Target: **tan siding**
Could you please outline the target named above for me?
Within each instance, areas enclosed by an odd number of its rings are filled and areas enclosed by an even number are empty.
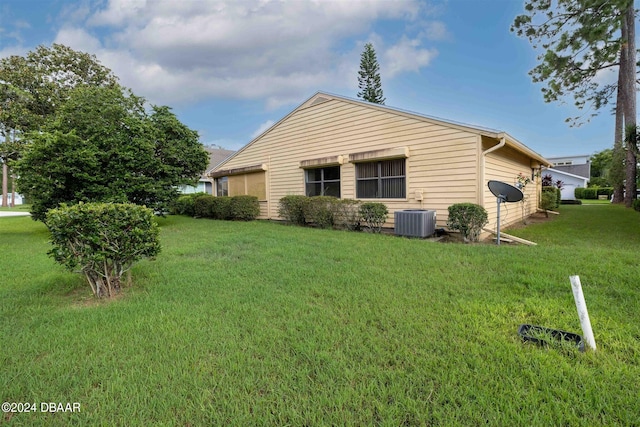
[[[489,215],[489,223],[486,227],[495,231],[497,224],[497,207],[496,198],[489,190],[486,184],[489,180],[498,180],[516,186],[518,173],[522,173],[531,179],[531,165],[528,157],[509,148],[503,148],[487,155],[486,161],[484,193],[485,206]],[[534,180],[525,187],[525,198],[524,202],[508,203],[501,205],[501,228],[517,223],[522,221],[523,211],[523,206],[525,217],[535,212],[538,204],[537,197],[537,189],[539,182],[539,177],[534,176]]]
[[[268,164],[267,176],[269,203],[261,203],[261,218],[278,218],[278,199],[289,194],[304,194],[304,172],[299,166],[301,161],[332,156],[343,156],[346,160],[350,153],[405,147],[410,151],[407,160],[407,198],[399,200],[376,199],[386,204],[390,212],[388,226],[393,226],[393,212],[399,209],[436,209],[438,227],[446,226],[447,209],[452,203],[467,202],[478,203],[482,199],[478,191],[482,188],[486,208],[493,214],[492,220],[495,224],[495,199],[486,188],[478,185],[481,150],[497,144],[497,140],[483,137],[483,146],[479,147],[480,135],[472,131],[392,111],[386,111],[338,99],[334,99],[314,105],[310,102],[293,112],[277,125],[257,139],[222,166],[226,169],[258,164]],[[530,173],[528,157],[502,149],[486,158],[485,175],[487,179],[500,179],[512,184],[517,172]],[[341,193],[343,198],[355,198],[355,165],[346,161],[341,166]],[[423,192],[423,201],[416,200],[416,192]],[[516,208],[509,208],[510,216],[515,217]]]

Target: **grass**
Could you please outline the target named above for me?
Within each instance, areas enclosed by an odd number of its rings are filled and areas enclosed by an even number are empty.
[[[581,200],[583,205],[607,205],[611,204],[611,201],[609,200],[605,200],[587,199],[583,199]]]
[[[8,425],[363,425],[639,425],[640,327],[637,256],[640,247],[638,212],[611,205],[601,207],[563,206],[555,220],[509,232],[538,243],[538,247],[442,244],[387,236],[301,228],[266,222],[239,223],[172,217],[160,220],[163,251],[155,261],[142,261],[133,271],[134,285],[114,301],[95,301],[81,277],[62,270],[47,257],[46,227],[25,217],[0,218],[0,343],[0,398],[12,402],[80,402],[80,413],[6,413],[3,419]],[[523,344],[516,332],[519,324],[528,323],[581,334],[568,276],[580,275],[599,351],[593,353]]]
[[[0,211],[12,211],[29,212],[32,205],[22,204],[21,205],[17,205],[13,207],[0,207]]]

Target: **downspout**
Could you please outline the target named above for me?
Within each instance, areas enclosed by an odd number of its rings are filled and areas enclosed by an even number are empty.
[[[486,155],[499,149],[506,145],[506,138],[504,133],[501,133],[497,136],[500,138],[500,142],[498,144],[491,147],[481,153],[480,172],[480,179],[478,184],[479,196],[479,205],[484,206],[484,197],[485,175],[485,165]]]
[[[499,143],[489,148],[481,153],[480,169],[480,180],[478,184],[479,194],[479,205],[486,209],[484,202],[485,179],[486,157],[488,154],[500,149],[506,145],[506,138],[504,133],[500,133],[498,136],[500,140]]]

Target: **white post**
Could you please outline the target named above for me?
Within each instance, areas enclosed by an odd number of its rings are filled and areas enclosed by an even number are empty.
[[[596,345],[584,297],[580,281],[579,276],[570,276],[570,280],[575,302],[579,317],[585,341],[588,347],[595,351],[596,349]]]

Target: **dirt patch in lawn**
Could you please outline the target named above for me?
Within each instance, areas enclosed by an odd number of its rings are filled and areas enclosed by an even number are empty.
[[[530,225],[538,224],[548,222],[553,220],[557,218],[559,214],[549,213],[548,218],[544,212],[536,212],[528,217],[525,222],[519,221],[513,224],[509,225],[509,227],[503,230],[508,233],[510,229],[511,230],[524,228]]]
[[[557,218],[558,215],[550,213],[547,218],[544,212],[536,212],[527,218],[525,223],[519,221],[506,228],[502,228],[501,231],[507,233],[511,230],[521,229],[531,225],[543,223],[551,221]],[[441,243],[465,243],[461,233],[453,232],[447,232],[444,236],[430,238]],[[483,240],[477,243],[472,244],[495,244],[495,235],[491,234]],[[503,244],[510,243],[501,239]],[[519,244],[514,242],[510,244]]]

